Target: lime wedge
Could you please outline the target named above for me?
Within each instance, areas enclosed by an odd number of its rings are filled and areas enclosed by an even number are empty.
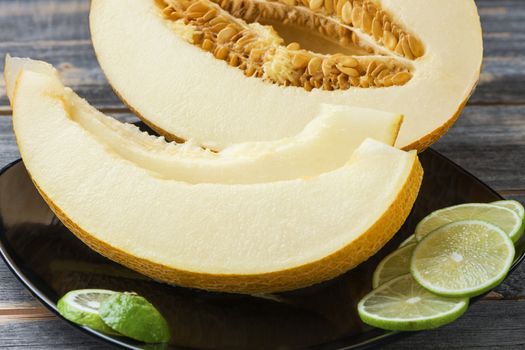
[[[465,312],[469,302],[469,298],[449,298],[436,295],[420,286],[409,273],[396,278],[373,290],[358,303],[358,312],[363,322],[376,327],[389,330],[412,331],[435,328],[449,323],[455,320]]]
[[[103,321],[113,329],[130,338],[147,343],[161,343],[168,342],[170,338],[170,333],[167,322],[157,309],[144,298],[133,293],[117,293],[112,295],[101,303],[99,314]]]
[[[525,208],[518,201],[512,200],[500,200],[502,201],[498,201],[491,203],[491,204],[507,208],[512,210],[523,220],[525,217]]]
[[[413,253],[411,263],[411,273],[418,283],[430,291],[440,295],[468,297],[479,295],[495,287],[505,278],[511,266],[515,252],[513,243],[503,230],[494,225],[483,221],[470,220],[455,222],[441,227],[427,235],[416,247]]]
[[[101,302],[112,296],[115,292],[107,290],[97,289],[86,289],[80,290],[71,291],[65,295],[58,301],[57,306],[59,313],[68,320],[77,324],[88,327],[106,334],[114,335],[118,335],[118,333],[105,324],[99,315],[98,312]]]
[[[416,227],[415,234],[418,241],[421,241],[427,234],[440,227],[453,222],[467,220],[480,220],[490,223],[499,227],[515,242],[520,238],[523,232],[522,219],[513,210],[499,206],[491,204],[472,203],[459,205],[439,210],[434,212],[423,219]]]
[[[413,234],[408,237],[400,244],[398,248],[401,248],[410,244],[416,243],[418,242],[416,238],[415,234]]]
[[[374,272],[372,283],[374,289],[383,284],[397,277],[410,273],[410,263],[412,254],[417,244],[413,243],[399,249],[386,256],[379,264]]]

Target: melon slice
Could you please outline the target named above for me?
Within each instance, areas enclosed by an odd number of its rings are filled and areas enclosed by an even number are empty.
[[[482,35],[478,13],[473,0],[277,0],[92,0],[90,21],[93,44],[101,66],[117,94],[151,127],[169,138],[193,139],[199,144],[218,150],[239,142],[270,141],[297,135],[317,115],[323,103],[348,105],[403,113],[405,119],[396,144],[400,148],[422,150],[437,140],[455,121],[478,81],[482,59]]]
[[[30,61],[11,61],[6,64],[7,82],[13,108],[13,124],[21,155],[30,175],[43,197],[66,226],[90,247],[109,258],[158,280],[179,285],[219,291],[247,293],[276,292],[307,286],[336,276],[354,267],[378,251],[396,232],[409,214],[421,184],[422,170],[415,151],[405,152],[371,139],[366,139],[341,167],[312,177],[249,184],[195,183],[160,176],[137,158],[125,156],[105,135],[105,127],[94,128],[85,123],[83,113],[91,113],[94,121],[102,118],[63,85],[52,69],[33,68]],[[138,134],[133,139],[146,139]],[[172,158],[184,157],[173,153]]]
[[[390,145],[394,145],[402,120],[402,115],[367,109],[330,105],[324,105],[319,116],[307,125],[301,133],[293,137],[275,141],[247,143],[233,145],[218,153],[203,149],[190,141],[184,144],[178,144],[140,132],[136,126],[122,123],[98,111],[72,92],[68,90],[68,100],[71,105],[70,112],[77,122],[100,138],[122,157],[137,162],[160,177],[167,179],[175,178],[189,183],[250,183],[267,182],[313,176],[338,168],[346,163],[356,148],[368,137],[372,138]],[[58,77],[58,72],[50,65],[44,62],[12,57],[6,59],[6,80],[13,82],[21,69],[26,69]],[[9,83],[11,89],[15,83]],[[7,92],[12,97],[12,90]]]

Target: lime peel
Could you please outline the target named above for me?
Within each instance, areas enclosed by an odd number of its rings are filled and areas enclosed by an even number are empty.
[[[100,304],[99,314],[103,321],[113,329],[130,338],[147,343],[164,343],[169,341],[171,336],[167,322],[157,309],[144,298],[133,293],[116,293],[105,300]]]
[[[398,249],[386,256],[379,264],[374,271],[372,283],[374,289],[387,282],[395,278],[405,274],[410,273],[410,263],[412,254],[417,244],[413,243]]]
[[[513,210],[522,220],[525,219],[525,209],[521,203],[515,200],[500,200],[502,201],[498,201],[491,203],[491,204],[507,208]]]
[[[450,207],[435,211],[426,217],[416,226],[415,233],[417,240],[420,241],[431,232],[440,227],[450,223],[466,220],[481,220],[492,224],[500,228],[515,242],[520,238],[524,230],[523,221],[515,211],[499,205],[480,203],[471,203],[469,204],[463,204]]]
[[[417,243],[418,241],[415,235],[416,234],[413,234],[409,236],[399,245],[398,249],[414,243]]]

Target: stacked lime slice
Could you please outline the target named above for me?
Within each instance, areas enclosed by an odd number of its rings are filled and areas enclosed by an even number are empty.
[[[418,242],[415,235],[416,234],[412,234],[403,241],[399,246],[399,248],[401,248],[408,245],[413,244]]]
[[[439,210],[427,216],[417,225],[415,234],[408,237],[397,250],[385,257],[377,267],[373,275],[373,284],[374,290],[364,297],[358,305],[359,315],[366,324],[389,330],[419,330],[433,328],[452,322],[463,314],[467,308],[469,297],[480,295],[493,288],[505,278],[512,264],[515,252],[514,243],[523,235],[525,210],[517,201],[499,201],[491,204],[465,204]]]
[[[413,243],[402,247],[390,254],[381,261],[374,272],[372,285],[374,289],[387,282],[397,277],[410,273],[410,265],[412,254],[417,244]]]
[[[417,240],[420,241],[431,232],[440,227],[450,223],[465,220],[481,220],[493,224],[501,229],[515,242],[520,238],[523,233],[523,217],[513,210],[501,204],[504,202],[497,202],[498,204],[487,204],[475,203],[458,205],[436,211],[426,217],[416,226],[415,235]]]

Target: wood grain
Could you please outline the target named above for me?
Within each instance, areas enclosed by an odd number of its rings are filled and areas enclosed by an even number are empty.
[[[525,301],[500,301],[496,302],[486,301],[480,301],[470,307],[464,316],[452,324],[435,330],[417,333],[391,345],[382,347],[385,350],[418,349],[500,349],[523,349],[525,345],[523,334],[525,330],[525,324],[518,321],[524,319]]]
[[[525,313],[525,301],[480,301],[470,307],[464,316],[452,324],[436,330],[417,333],[401,339],[392,344],[380,347],[385,350],[402,350],[413,349],[424,350],[447,349],[522,349],[525,345],[525,339],[522,335],[525,331],[525,323],[519,322]],[[115,348],[74,330],[67,323],[55,319],[44,321],[37,321],[29,323],[22,323],[0,324],[0,349],[62,349],[109,350]]]
[[[4,305],[0,304],[0,325],[5,324],[9,324],[31,322],[43,320],[50,320],[56,317],[46,308],[41,305],[35,301],[31,301],[30,303],[22,304],[10,304]]]

